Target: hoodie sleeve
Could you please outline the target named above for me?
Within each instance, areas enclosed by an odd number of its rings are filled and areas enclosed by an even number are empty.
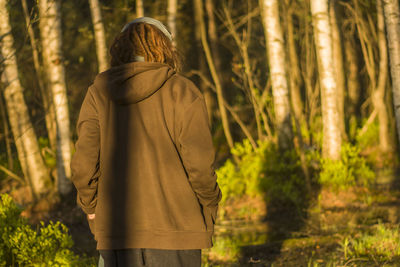
[[[202,207],[204,216],[205,216],[207,225],[214,223],[216,218],[218,205],[222,195],[216,180],[217,178],[214,169],[215,154],[210,130],[205,102],[203,97],[198,97],[181,113],[180,128],[178,139],[178,148],[180,152],[184,167],[188,175],[189,182],[199,201]],[[209,216],[213,221],[209,223]]]
[[[75,144],[75,152],[72,158],[71,165],[72,174],[71,179],[77,190],[77,201],[79,205],[85,213],[90,214],[94,213],[97,201],[97,188],[99,173],[100,137],[100,131],[97,111],[95,101],[90,88],[89,88],[82,104],[76,128],[78,138]]]

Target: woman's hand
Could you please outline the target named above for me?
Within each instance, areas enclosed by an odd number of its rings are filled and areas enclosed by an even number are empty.
[[[95,219],[95,214],[88,214],[87,216],[89,220],[91,220]]]

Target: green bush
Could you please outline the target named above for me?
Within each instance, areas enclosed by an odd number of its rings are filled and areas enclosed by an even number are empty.
[[[335,189],[345,189],[355,185],[364,186],[370,185],[375,180],[375,174],[367,164],[365,159],[360,154],[360,148],[359,148],[348,143],[342,145],[341,154],[341,160],[320,159],[321,167],[321,171],[319,177],[319,181],[321,185],[329,186]]]
[[[11,197],[6,194],[2,194],[0,204],[0,266],[94,266],[94,260],[77,256],[71,250],[73,242],[66,226],[59,222],[55,223],[51,222],[46,226],[42,221],[35,231],[28,223],[26,219],[20,216],[22,209],[14,203]]]
[[[254,149],[246,138],[242,143],[236,143],[231,153],[239,159],[239,163],[236,164],[230,160],[227,160],[224,165],[217,170],[218,182],[221,188],[223,197],[222,204],[229,199],[236,199],[245,195],[250,197],[259,196],[265,196],[268,201],[274,200],[285,201],[289,201],[295,203],[300,203],[304,196],[304,182],[298,156],[294,150],[288,150],[284,152],[280,152],[274,143],[263,141],[258,141],[258,147]]]

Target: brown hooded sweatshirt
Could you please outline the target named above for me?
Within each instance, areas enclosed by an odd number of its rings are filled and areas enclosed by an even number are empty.
[[[134,62],[112,68],[98,75],[88,90],[82,105],[77,124],[78,139],[75,145],[76,151],[71,162],[72,180],[78,192],[78,202],[86,214],[96,213],[93,229],[98,249],[150,248],[167,249],[198,249],[212,247],[211,239],[218,206],[221,196],[214,170],[214,152],[204,99],[201,93],[194,84],[187,79],[175,73],[169,66],[160,63],[142,62]]]

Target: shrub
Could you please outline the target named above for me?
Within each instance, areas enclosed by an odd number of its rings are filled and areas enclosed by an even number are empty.
[[[330,186],[335,189],[344,189],[355,185],[364,186],[370,185],[374,180],[375,174],[367,164],[365,159],[360,154],[360,148],[359,148],[348,143],[342,145],[341,154],[341,160],[320,159],[321,167],[321,171],[319,177],[320,184]]]
[[[229,160],[227,160],[224,165],[217,170],[218,182],[221,188],[223,197],[222,204],[227,201],[225,200],[239,198],[245,195],[252,197],[257,196],[265,196],[268,201],[276,200],[283,201],[288,201],[297,204],[304,198],[304,182],[298,156],[294,150],[288,150],[284,152],[280,152],[274,143],[263,141],[258,141],[258,147],[254,149],[246,138],[242,143],[236,143],[231,153],[236,156],[240,161],[236,164]]]
[[[0,204],[0,266],[94,266],[94,260],[77,256],[71,250],[73,242],[66,226],[59,222],[55,223],[51,222],[46,226],[42,221],[35,231],[28,223],[26,219],[20,216],[22,209],[14,203],[11,197],[6,194],[2,194]]]

